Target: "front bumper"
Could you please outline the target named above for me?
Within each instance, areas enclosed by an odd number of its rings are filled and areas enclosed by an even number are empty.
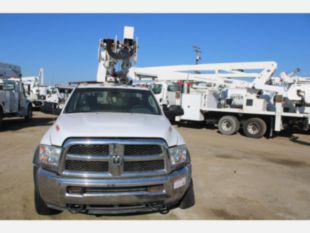
[[[167,175],[153,177],[119,178],[99,179],[63,177],[41,168],[36,169],[35,176],[35,184],[42,198],[50,208],[62,210],[68,209],[75,212],[82,212],[90,214],[122,214],[160,211],[161,212],[177,207],[191,184],[191,166],[188,165]],[[80,194],[70,193],[67,189],[71,187],[92,188],[99,188],[102,192],[85,192]],[[159,186],[164,188],[157,190],[139,190],[139,187],[153,187]],[[110,191],[114,189],[121,189],[124,191]],[[175,187],[177,182],[179,187]],[[104,191],[105,187],[109,191]],[[183,177],[185,177],[185,182],[179,182],[184,181]]]

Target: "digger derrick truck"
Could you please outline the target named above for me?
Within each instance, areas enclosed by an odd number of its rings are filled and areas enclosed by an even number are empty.
[[[28,100],[32,103],[32,107],[37,109],[41,107],[46,99],[48,88],[48,86],[44,85],[44,69],[40,68],[38,76],[34,76],[22,77],[22,81],[25,91]]]
[[[122,41],[100,40],[100,50],[104,47],[106,51],[99,51],[105,54],[99,61],[98,73],[102,81],[98,83],[81,83],[74,89],[56,122],[45,134],[41,140],[35,152],[33,162],[33,169],[35,189],[35,207],[38,213],[45,215],[58,213],[64,210],[68,210],[74,213],[83,213],[99,215],[108,214],[120,214],[154,212],[166,213],[171,209],[178,207],[185,209],[193,206],[195,201],[191,169],[190,155],[183,138],[170,123],[166,116],[174,117],[182,115],[182,110],[178,108],[162,110],[151,91],[146,88],[139,88],[127,85],[128,81],[126,77],[127,69],[130,65],[130,60],[135,54],[130,52],[130,47],[136,43],[133,37],[133,28],[125,28],[125,39]],[[124,64],[123,69],[117,71],[114,66],[120,61]]]
[[[21,79],[22,74],[19,66],[4,63],[0,63],[0,129],[1,131],[1,126],[3,122],[3,119],[13,117],[23,117],[27,121],[32,120],[32,108],[31,103],[27,100]]]

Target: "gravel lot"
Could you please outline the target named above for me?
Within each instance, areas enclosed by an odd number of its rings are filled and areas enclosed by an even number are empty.
[[[186,210],[176,209],[166,215],[156,214],[151,214],[132,216],[98,217],[66,212],[52,217],[40,216],[35,213],[33,199],[32,162],[33,152],[41,137],[56,118],[53,116],[36,112],[32,123],[24,123],[21,119],[5,120],[0,136],[0,219],[92,219],[96,220],[105,219],[249,219],[310,219],[310,135],[298,134],[291,136],[279,136],[272,139],[250,139],[240,135],[226,136],[221,135],[214,129],[207,129],[198,125],[176,127],[184,137],[191,153],[193,166],[193,171],[196,199],[196,204],[193,208]]]

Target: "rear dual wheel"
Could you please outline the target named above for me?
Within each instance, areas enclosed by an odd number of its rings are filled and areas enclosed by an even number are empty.
[[[251,118],[246,120],[245,120],[243,124],[243,131],[245,135],[245,136],[253,138],[260,138],[264,136],[267,130],[267,126],[265,121],[259,118]]]
[[[221,117],[218,123],[218,128],[221,134],[226,135],[232,135],[238,131],[240,127],[240,123],[237,117],[228,115],[229,116],[225,116]]]

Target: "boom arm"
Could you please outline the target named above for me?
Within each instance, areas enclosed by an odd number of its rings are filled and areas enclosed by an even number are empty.
[[[138,68],[131,68],[129,77],[130,76],[135,80],[149,79],[161,81],[193,80],[196,81],[220,83],[230,80],[230,82],[249,88],[264,84],[269,80],[270,80],[277,67],[277,62],[245,62],[243,63],[229,63],[209,64],[189,65],[167,66],[156,67]],[[237,79],[247,79],[253,79],[253,81],[249,82],[238,80]],[[200,74],[196,74],[198,70]]]

